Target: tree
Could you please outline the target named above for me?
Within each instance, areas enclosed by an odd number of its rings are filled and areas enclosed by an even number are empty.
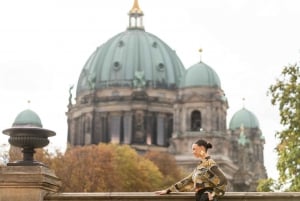
[[[23,159],[22,148],[16,147],[12,145],[9,145],[9,162],[13,162],[18,161]]]
[[[0,145],[0,167],[5,165],[8,161],[9,159],[8,146],[7,144],[4,144]]]
[[[69,148],[64,154],[58,152],[55,154],[49,154],[46,149],[42,151],[38,150],[35,157],[37,161],[40,161],[49,166],[49,168],[54,170],[56,174],[62,181],[62,192],[118,192],[141,191],[153,191],[158,189],[161,187],[163,178],[161,173],[158,169],[156,165],[149,160],[137,154],[135,150],[126,145],[104,144],[100,144],[98,145],[78,146]]]
[[[280,122],[283,126],[283,130],[276,133],[276,137],[279,139],[279,143],[276,148],[277,153],[279,157],[277,164],[277,168],[279,172],[279,181],[283,184],[289,184],[288,191],[300,191],[300,75],[299,66],[296,64],[290,65],[284,67],[280,78],[276,80],[275,84],[270,86],[268,93],[271,97],[271,103],[278,106],[279,111],[280,115]]]
[[[274,192],[275,190],[279,190],[279,187],[275,180],[271,178],[267,178],[269,179],[261,179],[258,181],[258,185],[256,190],[259,192]]]
[[[181,179],[185,176],[183,171],[176,163],[176,161],[173,155],[171,155],[165,152],[151,151],[150,151],[146,153],[144,157],[152,161],[159,169],[162,174],[163,174],[164,178],[163,184],[162,188],[168,187]]]
[[[158,190],[169,186],[185,176],[182,171],[177,165],[174,156],[166,153],[152,151],[147,153],[143,156],[138,154],[134,149],[127,145],[105,144],[93,145],[69,147],[65,153],[60,150],[50,151],[46,149],[35,149],[34,160],[41,162],[53,170],[58,177],[62,182],[62,187],[61,191],[66,192],[122,192],[139,191],[141,192]],[[10,150],[10,162],[22,159],[21,149],[13,146]]]

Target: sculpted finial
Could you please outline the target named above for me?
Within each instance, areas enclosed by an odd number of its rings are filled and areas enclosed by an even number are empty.
[[[143,11],[140,9],[139,5],[138,0],[134,0],[134,2],[133,6],[130,11],[129,13],[132,14],[143,14]]]
[[[203,49],[202,48],[198,48],[200,49],[198,50],[200,54],[200,62],[202,62],[202,55]]]

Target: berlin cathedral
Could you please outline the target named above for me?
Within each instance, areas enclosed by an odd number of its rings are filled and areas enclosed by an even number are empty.
[[[174,50],[167,44],[154,34],[145,31],[143,21],[144,14],[137,0],[135,0],[128,14],[129,22],[126,30],[113,36],[95,50],[87,60],[82,70],[78,80],[75,99],[76,103],[69,102],[67,114],[68,128],[68,143],[72,145],[85,145],[102,143],[111,143],[128,144],[140,153],[152,150],[168,152],[174,155],[178,164],[189,170],[197,164],[191,153],[191,146],[198,139],[204,139],[212,144],[213,148],[209,153],[218,164],[228,179],[229,183],[229,191],[256,191],[258,180],[267,178],[263,153],[265,140],[260,129],[257,117],[244,107],[237,111],[230,120],[228,126],[226,120],[228,105],[228,101],[222,88],[220,78],[213,68],[201,60],[188,68],[184,66]]]

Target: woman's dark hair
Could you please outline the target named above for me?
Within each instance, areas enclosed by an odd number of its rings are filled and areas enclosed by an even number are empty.
[[[196,145],[205,147],[206,150],[210,149],[211,147],[212,149],[212,144],[205,141],[205,140],[199,139],[201,140],[197,140],[194,144],[198,144]]]

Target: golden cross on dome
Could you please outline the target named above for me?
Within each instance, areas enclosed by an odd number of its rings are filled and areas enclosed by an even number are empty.
[[[132,14],[143,14],[143,11],[140,9],[139,5],[138,0],[134,0],[134,2],[133,6],[130,11],[129,13]]]

